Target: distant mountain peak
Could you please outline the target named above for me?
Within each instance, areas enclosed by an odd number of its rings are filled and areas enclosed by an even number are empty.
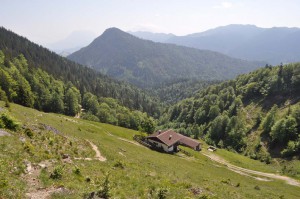
[[[138,86],[143,87],[153,86],[171,79],[182,78],[196,78],[205,80],[216,79],[226,79],[234,77],[235,75],[250,71],[258,67],[262,63],[249,62],[229,57],[219,53],[205,50],[201,50],[170,44],[157,43],[136,37],[117,28],[109,28],[88,46],[68,56],[70,60],[90,66],[112,77],[122,80],[128,81]]]
[[[131,39],[136,37],[118,28],[114,27],[106,29],[99,37],[98,36],[95,40],[91,45],[99,43],[102,40],[104,40],[115,43],[113,40],[126,40]]]
[[[111,28],[107,28],[103,33],[104,34],[119,33],[125,32],[120,29],[115,27],[109,27]]]

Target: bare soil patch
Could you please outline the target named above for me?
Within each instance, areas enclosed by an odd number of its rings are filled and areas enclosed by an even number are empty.
[[[2,129],[0,129],[0,136],[10,136],[11,134]]]

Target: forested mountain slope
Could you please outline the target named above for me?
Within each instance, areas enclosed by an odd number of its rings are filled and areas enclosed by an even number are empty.
[[[138,111],[133,111],[121,105],[116,99],[108,98],[97,98],[97,96],[89,92],[82,93],[70,81],[66,84],[62,81],[56,79],[51,75],[39,68],[36,68],[28,64],[27,61],[23,55],[8,60],[4,55],[2,51],[0,51],[0,100],[6,101],[6,106],[9,107],[9,102],[13,102],[25,106],[48,112],[61,113],[72,116],[79,115],[83,118],[88,120],[99,121],[125,127],[143,131],[151,133],[154,129],[154,120],[145,113]],[[84,112],[80,109],[83,108]]]
[[[249,72],[266,64],[259,62],[250,62],[238,59],[235,59],[219,53],[205,50],[200,50],[169,44],[156,43],[151,41],[143,40],[131,35],[116,28],[109,28],[102,35],[97,38],[88,46],[68,56],[68,58],[79,63],[92,67],[105,74],[118,79],[127,81],[141,87],[150,87],[168,81],[179,78],[195,78],[203,80],[219,80],[232,78],[239,74]]]
[[[23,54],[28,63],[28,66],[34,68],[39,68],[45,71],[54,77],[57,78],[65,83],[71,82],[79,90],[82,95],[87,92],[90,92],[98,97],[110,97],[118,100],[120,104],[129,108],[138,110],[149,113],[150,115],[157,116],[159,113],[159,106],[156,99],[150,96],[141,90],[124,82],[119,82],[97,72],[90,68],[77,64],[50,51],[43,47],[33,43],[27,39],[16,34],[0,26],[0,49],[4,52],[6,60],[10,60],[13,58]]]
[[[173,105],[174,104],[184,99],[189,98],[193,96],[201,90],[204,89],[210,85],[219,83],[222,81],[217,80],[213,80],[209,81],[209,80],[187,79],[175,79],[172,81],[165,82],[154,87],[147,89],[148,93],[152,93],[153,96],[158,96],[161,102],[165,104],[165,106]]]
[[[300,147],[300,62],[295,64],[273,67],[268,66],[245,75],[240,75],[235,79],[216,85],[211,86],[195,95],[194,97],[184,100],[169,108],[161,118],[161,122],[162,128],[171,128],[178,129],[181,133],[197,137],[201,136],[209,143],[222,148],[232,149],[236,151],[241,152],[255,159],[260,159],[269,163],[271,157],[289,157],[295,155],[299,157]]]

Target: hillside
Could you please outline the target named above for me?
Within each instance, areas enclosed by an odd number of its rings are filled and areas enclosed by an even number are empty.
[[[184,134],[196,137],[201,137],[205,139],[207,143],[223,148],[239,152],[254,159],[258,159],[267,163],[273,162],[273,158],[289,158],[294,157],[299,160],[300,143],[300,62],[295,64],[273,67],[268,66],[250,73],[238,76],[236,79],[219,84],[211,86],[195,94],[192,98],[186,99],[178,103],[167,110],[161,118],[161,122],[162,128],[173,128]]]
[[[268,62],[270,64],[277,65],[281,63],[288,63],[300,61],[298,57],[300,50],[299,44],[300,32],[300,28],[287,28],[283,27],[265,28],[260,28],[253,25],[227,25],[208,30],[203,32],[195,33],[183,36],[177,36],[167,37],[168,34],[160,34],[145,33],[141,34],[138,32],[130,33],[144,39],[166,43],[171,43],[184,46],[215,51],[237,58],[249,60],[259,60]],[[160,35],[159,39],[155,35]]]
[[[140,39],[122,31],[116,28],[109,28],[102,35],[97,38],[88,46],[68,56],[68,58],[74,61],[91,67],[107,75],[121,80],[125,80],[135,85],[142,87],[149,87],[154,86],[163,82],[179,78],[195,78],[203,80],[219,80],[232,78],[239,74],[251,71],[266,64],[259,62],[249,62],[229,57],[219,53],[205,50],[200,50],[168,44],[156,43],[149,41]]]
[[[9,107],[11,102],[17,103],[24,106],[34,108],[41,111],[59,113],[83,118],[94,121],[99,121],[116,125],[147,132],[151,132],[154,130],[155,126],[154,120],[145,113],[135,110],[131,110],[123,106],[118,100],[110,98],[98,97],[89,92],[85,92],[81,93],[73,84],[69,82],[66,84],[62,81],[55,78],[51,75],[39,68],[35,68],[28,65],[27,61],[23,55],[17,57],[10,60],[6,58],[1,50],[0,53],[0,100],[6,101],[6,106]]]
[[[148,95],[148,94],[137,88],[124,82],[117,81],[99,73],[90,68],[77,64],[50,51],[43,47],[33,43],[27,39],[16,34],[0,26],[0,49],[4,52],[6,59],[5,63],[22,54],[27,61],[29,68],[39,68],[56,78],[62,81],[66,84],[70,82],[79,90],[82,95],[82,99],[84,93],[89,92],[100,98],[103,97],[116,99],[120,104],[129,108],[146,112],[153,116],[157,116],[159,113],[159,105],[156,98]]]
[[[6,127],[0,131],[0,154],[1,158],[0,171],[0,198],[48,197],[57,198],[96,198],[96,195],[108,198],[182,198],[186,197],[193,198],[284,198],[295,199],[300,197],[299,187],[288,184],[293,179],[275,174],[268,174],[264,172],[275,173],[281,167],[267,165],[230,152],[219,150],[212,155],[205,150],[201,152],[195,152],[185,148],[189,152],[190,156],[180,153],[172,155],[156,152],[139,145],[132,140],[132,136],[138,132],[105,124],[96,123],[61,115],[40,112],[11,103],[10,112],[4,107],[4,103],[0,102],[1,127]],[[243,172],[234,169],[232,164],[242,164],[247,165],[246,169],[256,169],[260,171],[255,174],[247,174]],[[233,163],[226,166],[212,159],[216,157]],[[294,168],[299,168],[297,161],[293,161]],[[3,132],[10,134],[10,136],[3,136]],[[284,166],[291,166],[290,162]],[[265,175],[270,177],[261,177]]]
[[[165,82],[154,87],[147,89],[148,93],[150,93],[154,96],[158,96],[160,100],[166,106],[162,106],[165,107],[174,104],[180,101],[191,97],[195,94],[211,85],[216,84],[222,82],[220,81],[214,80],[214,81],[191,79],[175,79],[172,81]]]

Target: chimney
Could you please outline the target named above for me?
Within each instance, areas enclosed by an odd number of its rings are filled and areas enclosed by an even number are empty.
[[[173,135],[169,135],[169,140],[171,140],[172,136]]]
[[[161,134],[161,130],[160,131],[159,129],[158,134]]]

